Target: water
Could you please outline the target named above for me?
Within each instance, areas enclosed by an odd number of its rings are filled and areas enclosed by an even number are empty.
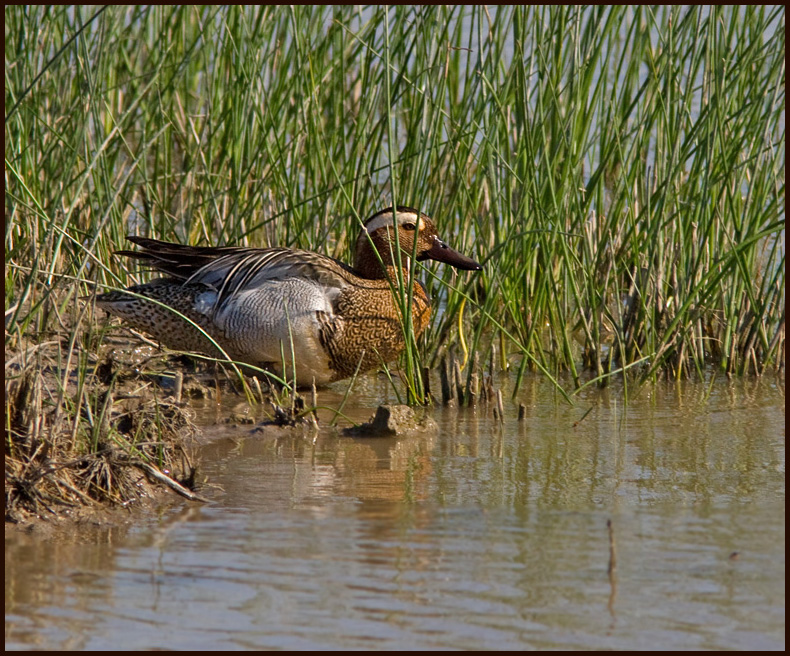
[[[561,401],[545,381],[528,381],[518,401],[528,404],[527,421],[507,420],[501,427],[482,411],[436,409],[439,435],[404,439],[352,439],[326,429],[315,435],[271,435],[225,424],[204,427],[201,472],[208,477],[210,505],[177,502],[134,526],[84,529],[66,538],[46,540],[14,532],[6,537],[6,649],[539,649],[784,649],[784,468],[784,390],[773,380],[653,386],[624,406],[621,390],[586,392],[574,408]],[[392,400],[385,384],[371,376],[359,386],[349,414],[366,419],[378,402]],[[617,567],[611,577],[608,520],[612,520]],[[319,400],[336,407],[340,397],[326,391]]]

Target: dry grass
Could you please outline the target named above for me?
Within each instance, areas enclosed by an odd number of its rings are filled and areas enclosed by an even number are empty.
[[[143,375],[99,357],[82,357],[60,340],[43,340],[36,346],[20,347],[11,358],[6,352],[5,385],[6,440],[5,477],[6,521],[18,521],[26,517],[58,514],[71,508],[99,503],[126,505],[152,495],[153,482],[169,479],[189,488],[194,486],[196,466],[191,447],[195,429],[189,408],[167,398],[167,394]]]

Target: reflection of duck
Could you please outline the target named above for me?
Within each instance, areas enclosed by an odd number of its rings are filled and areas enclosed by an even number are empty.
[[[397,358],[405,346],[398,305],[395,299],[397,256],[392,244],[399,243],[403,280],[408,281],[409,259],[415,251],[418,260],[433,259],[464,270],[481,270],[480,264],[452,249],[440,239],[430,218],[412,208],[384,209],[367,220],[357,241],[354,267],[318,253],[284,248],[194,247],[137,237],[128,238],[143,249],[119,253],[146,262],[171,276],[128,288],[130,292],[155,300],[182,313],[209,334],[234,360],[268,368],[283,376],[283,361],[286,375],[292,371],[291,351],[296,355],[296,379],[303,384],[324,384],[351,376],[359,366],[360,373]],[[123,292],[113,292],[98,296],[97,304],[172,348],[214,354],[218,352],[201,333],[169,309]],[[415,336],[419,336],[428,325],[431,308],[425,289],[418,283],[413,286],[412,321]]]

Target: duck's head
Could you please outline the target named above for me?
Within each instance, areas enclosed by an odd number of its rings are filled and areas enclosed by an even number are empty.
[[[397,266],[396,242],[401,251],[401,264],[408,267],[408,260],[415,252],[416,239],[416,258],[420,261],[430,259],[442,262],[463,270],[481,270],[482,266],[470,258],[456,251],[439,238],[437,231],[431,219],[426,215],[408,207],[400,206],[394,209],[390,207],[380,211],[367,220],[357,241],[356,252],[356,268],[367,277],[381,277],[382,271],[378,259],[371,249],[371,241],[380,255],[381,259],[385,266]],[[397,238],[395,227],[397,221]]]

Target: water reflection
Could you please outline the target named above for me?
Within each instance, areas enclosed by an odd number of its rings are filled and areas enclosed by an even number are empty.
[[[220,424],[205,427],[202,459],[211,505],[182,504],[135,528],[92,529],[65,540],[44,541],[15,533],[6,539],[6,647],[129,649],[360,648],[602,648],[782,648],[784,644],[784,391],[771,381],[654,386],[623,404],[623,390],[584,390],[575,407],[558,402],[550,385],[529,380],[499,425],[484,406],[471,410],[434,410],[442,431],[432,438],[354,440],[332,430],[293,435]],[[349,412],[361,421],[387,392],[368,381]],[[616,591],[608,570],[611,550],[608,518],[617,547]],[[515,420],[519,402],[528,406],[526,421]]]

